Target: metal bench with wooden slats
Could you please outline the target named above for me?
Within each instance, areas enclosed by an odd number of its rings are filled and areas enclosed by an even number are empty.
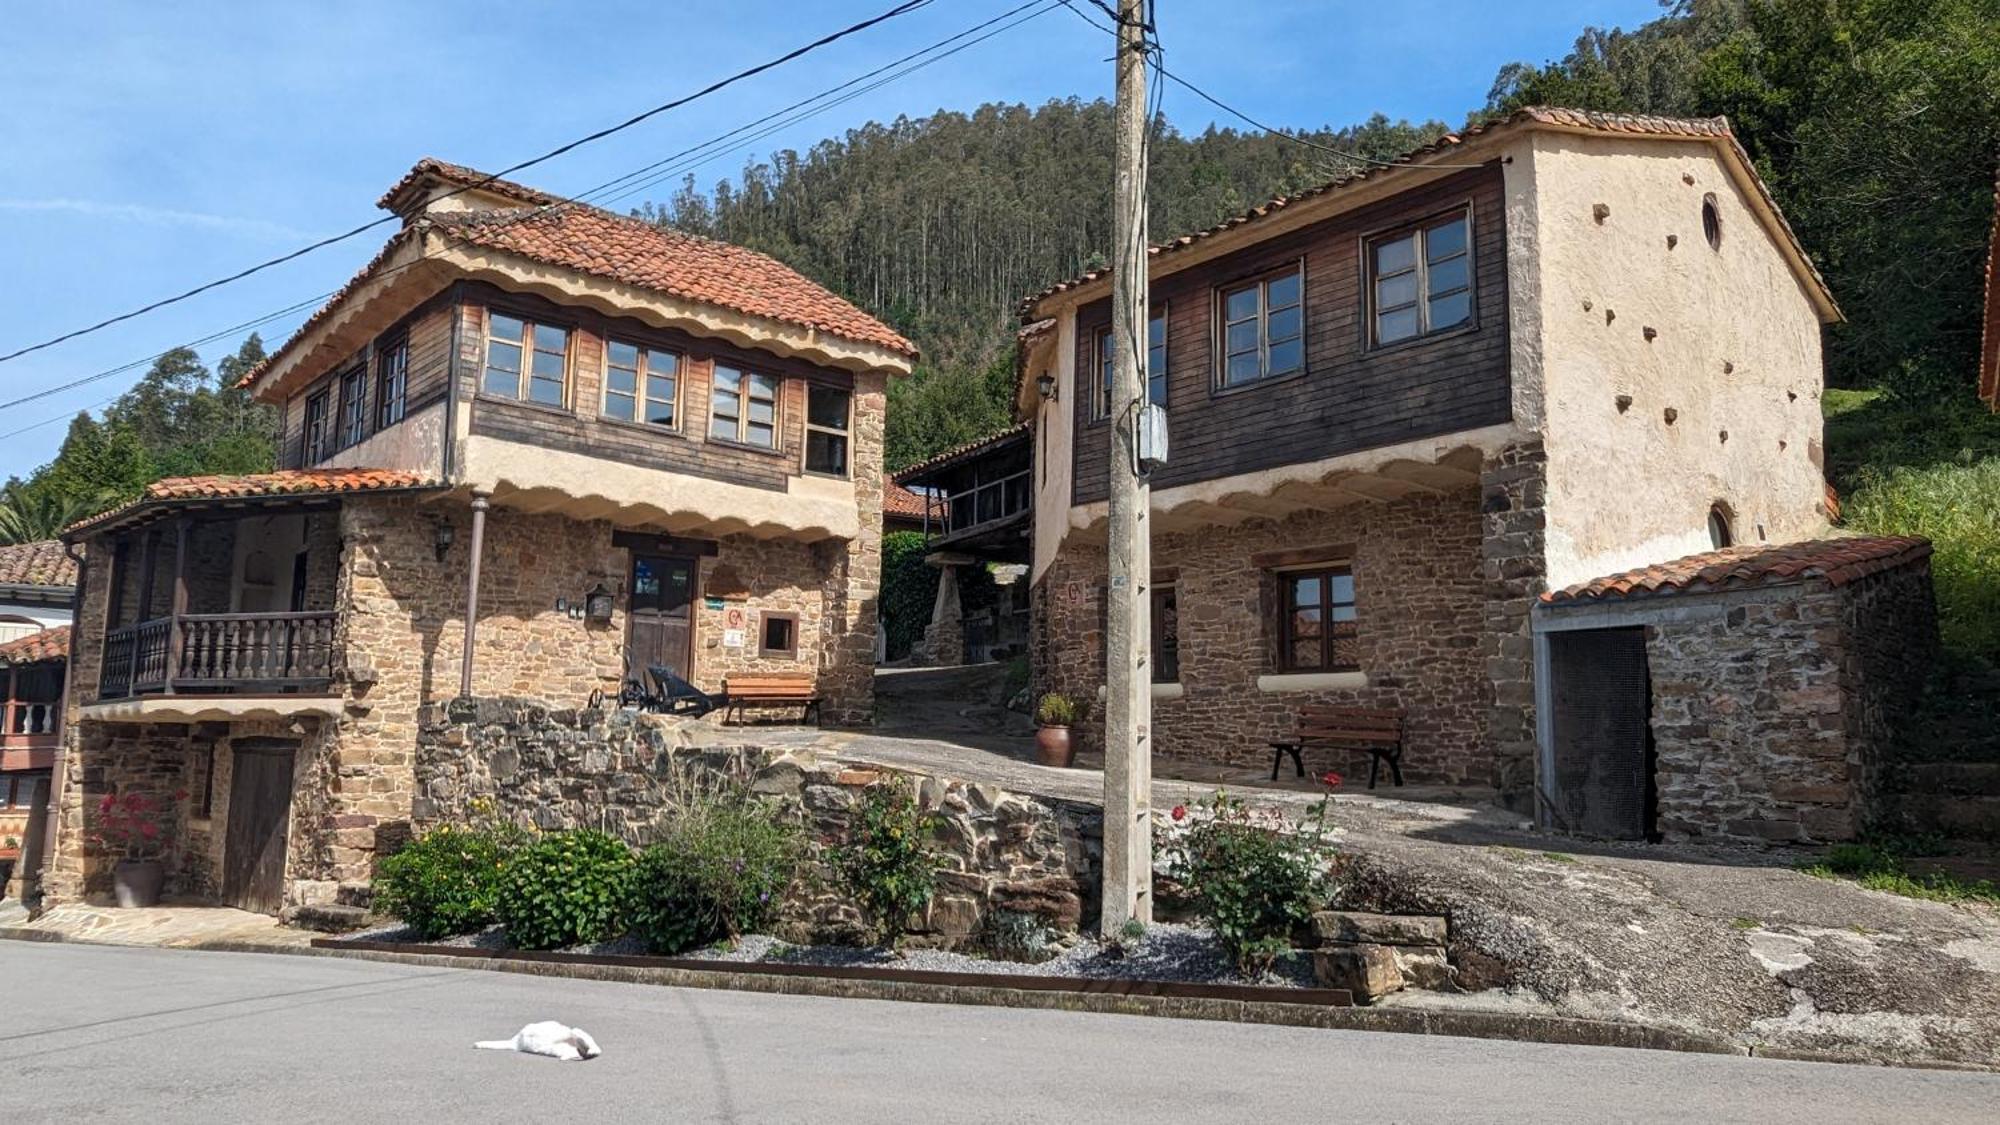
[[[1276,781],[1284,757],[1289,754],[1299,777],[1306,776],[1301,753],[1307,749],[1332,749],[1368,752],[1371,756],[1368,788],[1374,789],[1380,764],[1384,761],[1388,763],[1394,785],[1401,787],[1400,758],[1402,750],[1404,713],[1398,709],[1314,705],[1301,707],[1296,717],[1295,733],[1291,738],[1272,742],[1274,755],[1271,778]]]
[[[729,675],[724,679],[723,720],[728,722],[732,712],[740,722],[747,707],[802,707],[801,721],[818,718],[820,701],[814,677],[808,673],[762,673]]]

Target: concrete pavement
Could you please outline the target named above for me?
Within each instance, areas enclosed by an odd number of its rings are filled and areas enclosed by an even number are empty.
[[[10,1075],[9,1121],[611,1121],[628,1120],[802,1122],[1127,1120],[1194,1121],[1275,1120],[1478,1122],[1703,1121],[1707,1122],[1992,1121],[2000,1099],[2000,1076],[1063,1013],[710,992],[393,965],[344,959],[0,942],[6,1021],[0,1025],[0,1062]],[[588,1029],[607,1050],[604,1059],[573,1065],[469,1048],[537,1019],[559,1019]]]

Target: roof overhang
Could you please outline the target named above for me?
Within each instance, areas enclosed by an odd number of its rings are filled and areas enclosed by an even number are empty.
[[[74,543],[112,531],[128,531],[183,514],[208,519],[231,519],[282,512],[326,510],[338,507],[342,501],[355,498],[418,493],[441,493],[446,487],[433,481],[406,485],[352,489],[303,490],[238,496],[149,497],[72,526],[63,533],[64,542]]]
[[[119,723],[186,723],[216,721],[280,721],[300,718],[335,719],[340,715],[343,704],[342,697],[298,695],[266,696],[192,695],[181,694],[153,696],[84,705],[78,714],[83,721]]]

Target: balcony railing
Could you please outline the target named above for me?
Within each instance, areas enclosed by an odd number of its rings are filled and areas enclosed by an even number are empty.
[[[1022,471],[949,494],[932,492],[926,495],[925,532],[932,541],[943,541],[961,538],[1011,520],[1029,511],[1032,505],[1032,471]]]
[[[332,681],[334,614],[328,611],[251,614],[191,614],[156,618],[109,631],[106,636],[99,691],[102,700],[174,692],[277,692],[323,689]]]

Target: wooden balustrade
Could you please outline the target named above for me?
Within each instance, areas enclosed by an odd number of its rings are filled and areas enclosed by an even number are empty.
[[[104,700],[154,693],[283,691],[326,687],[332,678],[334,618],[331,610],[281,613],[187,614],[153,619],[110,631],[106,636],[99,694]]]
[[[941,540],[967,534],[1015,517],[1029,510],[1033,504],[1031,471],[1024,470],[948,494],[933,492],[926,495],[925,531],[929,538]]]

